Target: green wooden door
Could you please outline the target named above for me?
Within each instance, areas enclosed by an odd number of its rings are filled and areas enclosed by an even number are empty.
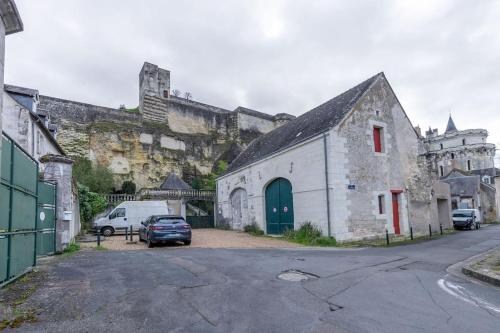
[[[283,178],[278,178],[268,185],[265,192],[266,208],[266,218],[267,234],[283,234],[286,230],[294,228],[293,198],[292,191],[292,187],[289,181]]]

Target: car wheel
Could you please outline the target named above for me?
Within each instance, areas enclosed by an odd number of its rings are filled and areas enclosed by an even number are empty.
[[[191,244],[191,240],[189,240],[182,242],[185,244],[183,245],[189,246]]]
[[[113,235],[114,233],[114,229],[111,227],[105,227],[101,229],[101,234],[106,237],[109,237]]]
[[[147,238],[146,243],[147,241],[147,246],[148,248],[152,248],[154,247],[154,243],[150,240],[152,239]]]

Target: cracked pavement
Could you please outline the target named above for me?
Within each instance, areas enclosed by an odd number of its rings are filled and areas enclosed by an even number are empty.
[[[44,267],[49,272],[47,280],[27,302],[39,310],[38,322],[24,325],[18,331],[27,332],[313,332],[497,332],[500,325],[500,312],[492,311],[491,306],[500,307],[500,289],[448,273],[447,268],[453,264],[500,245],[500,226],[496,225],[473,231],[465,231],[442,238],[417,244],[386,248],[346,249],[235,249],[157,248],[150,250],[126,251],[83,251],[67,258],[57,258]],[[280,273],[289,270],[310,273],[312,278],[301,282],[284,281],[277,278]],[[465,301],[443,290],[438,283],[441,278],[470,296],[474,302]]]

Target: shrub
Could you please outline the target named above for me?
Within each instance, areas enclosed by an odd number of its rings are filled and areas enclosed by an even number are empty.
[[[124,181],[122,184],[121,191],[122,193],[127,194],[135,194],[136,192],[136,185],[134,182],[130,181]]]
[[[244,231],[252,235],[257,236],[264,235],[264,231],[258,226],[256,222],[251,222],[253,223],[244,226]]]
[[[106,208],[108,204],[106,199],[104,196],[94,192],[89,191],[88,187],[79,183],[78,184],[78,189],[80,209],[80,216],[82,223],[83,229],[88,229],[94,217],[99,213],[103,212]]]
[[[336,246],[336,240],[332,237],[328,237],[322,236],[321,229],[314,225],[310,222],[305,222],[307,223],[302,224],[300,228],[296,230],[288,230],[284,235],[288,240],[305,245],[322,246]]]

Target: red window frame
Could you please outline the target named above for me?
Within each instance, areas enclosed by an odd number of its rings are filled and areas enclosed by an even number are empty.
[[[373,133],[374,147],[375,152],[381,153],[382,151],[382,145],[381,136],[382,128],[378,127],[374,127],[373,129]]]

